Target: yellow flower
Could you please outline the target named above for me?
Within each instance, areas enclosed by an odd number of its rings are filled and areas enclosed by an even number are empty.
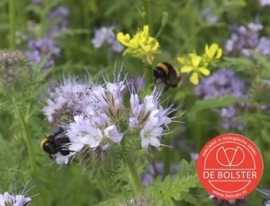
[[[181,69],[182,74],[183,73],[187,73],[192,72],[191,76],[190,77],[190,82],[196,85],[199,83],[199,79],[201,76],[201,74],[207,76],[211,73],[210,72],[206,67],[208,65],[205,65],[201,66],[201,63],[202,57],[201,57],[194,53],[190,53],[192,54],[189,54],[189,58],[183,58],[179,57],[177,58],[179,62],[183,65]]]
[[[124,35],[122,32],[118,32],[120,33],[117,33],[117,39],[122,45],[123,43],[123,45],[128,47],[130,43],[130,35],[128,34]]]
[[[216,66],[217,62],[218,62],[222,55],[222,49],[218,46],[219,45],[215,43],[213,44],[209,45],[211,46],[206,45],[205,48],[205,54],[204,52],[203,58],[202,60],[203,64],[209,64],[213,66]]]
[[[125,34],[125,35],[121,32],[120,31],[117,35],[117,40],[122,44],[127,47],[123,54],[123,55],[128,54],[138,57],[142,58],[143,60],[144,61],[150,64],[152,64],[152,63],[154,59],[154,54],[159,52],[159,44],[157,40],[149,35],[149,27],[148,25],[144,25],[143,30],[139,30],[131,39],[129,34]]]
[[[216,43],[213,44],[209,47],[207,44],[205,47],[205,55],[210,59],[219,59],[222,55],[222,50],[223,49],[219,48],[218,44],[214,44]]]

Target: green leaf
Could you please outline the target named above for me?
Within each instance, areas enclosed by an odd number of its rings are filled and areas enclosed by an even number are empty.
[[[180,173],[171,178],[169,174],[163,181],[160,178],[156,179],[155,184],[151,185],[146,188],[147,195],[154,197],[158,197],[158,201],[164,205],[168,206],[170,205],[174,205],[173,199],[178,201],[183,200],[190,203],[196,204],[196,199],[189,193],[189,189],[191,188],[195,188],[200,186],[195,170],[195,166],[194,163],[188,163],[187,161],[183,160],[180,164]]]
[[[199,100],[195,102],[195,103],[187,113],[187,114],[189,117],[190,118],[195,118],[195,114],[199,111],[206,109],[211,109],[220,107],[224,107],[229,106],[236,102],[243,102],[247,101],[246,99],[242,98],[237,98],[233,96],[229,95],[225,95],[220,97],[203,100]]]
[[[7,3],[8,5],[8,0],[2,0],[0,3],[0,8],[6,6]]]
[[[225,57],[222,59],[226,61],[224,61],[219,63],[219,66],[222,67],[232,67],[237,71],[246,71],[246,70],[254,67],[254,62],[251,62],[253,61],[249,59],[244,57],[239,57],[235,58],[231,57]]]
[[[256,60],[256,64],[259,65],[268,70],[269,73],[270,69],[269,58],[268,58],[265,56],[259,53],[252,50],[249,50],[249,51],[252,55],[252,57]]]

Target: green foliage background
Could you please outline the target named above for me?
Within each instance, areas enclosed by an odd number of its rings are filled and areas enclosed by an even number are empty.
[[[89,72],[95,81],[100,80],[102,73],[112,75],[112,71],[116,64],[119,69],[124,62],[124,71],[128,72],[130,76],[151,76],[151,71],[145,69],[140,59],[119,54],[112,54],[109,50],[109,46],[105,46],[99,49],[94,49],[91,43],[94,33],[94,29],[103,26],[117,25],[122,32],[133,34],[145,24],[149,24],[152,36],[156,35],[162,24],[163,12],[168,12],[168,21],[164,27],[161,34],[158,38],[161,48],[161,53],[156,56],[154,64],[164,61],[180,66],[175,57],[185,55],[195,50],[199,53],[203,53],[205,44],[218,43],[223,49],[226,40],[230,38],[231,32],[228,25],[235,24],[244,25],[252,21],[260,21],[265,27],[263,31],[265,35],[269,35],[270,29],[269,8],[260,8],[258,2],[254,0],[203,0],[164,0],[160,1],[146,0],[117,0],[111,1],[83,0],[79,1],[65,0],[44,0],[41,8],[32,4],[27,0],[1,0],[0,5],[0,49],[10,48],[10,5],[14,3],[15,13],[15,29],[29,37],[36,38],[45,36],[51,22],[47,20],[47,13],[57,5],[64,5],[69,7],[71,12],[69,29],[57,35],[54,40],[61,49],[61,56],[57,59],[54,67],[44,74],[39,73],[41,66],[37,66],[27,84],[15,89],[7,95],[0,95],[0,193],[16,189],[18,194],[27,181],[31,179],[27,187],[36,186],[29,191],[28,196],[39,194],[33,198],[31,205],[47,206],[52,205],[111,205],[126,201],[133,197],[127,185],[116,192],[114,182],[106,179],[100,182],[88,178],[87,174],[83,173],[81,168],[77,163],[61,167],[52,163],[39,146],[41,139],[47,135],[51,129],[41,110],[44,104],[42,98],[51,79],[61,80],[62,76],[72,74],[82,76]],[[170,129],[174,132],[166,136],[165,142],[172,141],[181,147],[175,150],[163,147],[154,161],[163,161],[165,168],[165,174],[169,174],[169,168],[171,164],[178,164],[181,172],[172,179],[167,176],[163,182],[158,178],[153,186],[149,186],[146,190],[147,195],[163,200],[162,205],[213,205],[206,191],[200,187],[195,172],[195,167],[191,160],[189,155],[192,145],[196,144],[196,151],[199,152],[203,145],[216,135],[227,132],[239,132],[231,130],[226,132],[217,122],[222,118],[211,109],[230,105],[235,102],[241,102],[245,100],[235,98],[230,95],[204,101],[197,99],[193,94],[194,86],[190,84],[187,77],[183,75],[183,80],[180,88],[170,89],[166,96],[171,101],[175,101],[177,105],[182,105],[182,110],[187,112],[179,119],[186,124],[173,123]],[[269,104],[270,96],[269,89],[261,86],[262,79],[270,77],[269,59],[254,52],[252,60],[237,56],[233,57],[224,57],[222,62],[214,70],[225,67],[234,69],[240,77],[244,79],[248,88],[249,96],[245,101],[256,105]],[[270,173],[269,126],[270,118],[268,114],[259,110],[254,113],[243,111],[241,121],[247,122],[247,128],[239,134],[247,136],[257,145],[261,152],[264,160],[264,174],[260,184],[270,189]],[[205,7],[211,7],[213,11],[219,18],[218,23],[210,24],[205,21],[201,12]],[[29,148],[24,138],[25,132],[30,133],[36,168],[34,174],[31,168],[31,161],[28,156]],[[264,199],[255,191],[248,196],[249,205],[261,205]],[[37,33],[26,25],[30,20],[35,21],[41,28]],[[23,41],[14,48],[23,50],[27,48],[27,41]],[[147,83],[146,91],[153,87],[153,81],[151,77],[146,79]],[[22,119],[27,120],[27,131],[22,126]],[[141,165],[140,172],[144,171],[146,165]],[[117,195],[121,192],[122,196]]]

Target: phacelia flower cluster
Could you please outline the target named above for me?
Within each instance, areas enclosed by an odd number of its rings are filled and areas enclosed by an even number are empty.
[[[214,15],[213,9],[210,7],[206,7],[206,8],[202,10],[202,13],[201,11],[204,21],[207,22],[209,24],[214,24],[218,22],[219,18],[215,13]]]
[[[20,194],[16,194],[16,187],[15,189],[15,193],[9,194],[8,192],[4,192],[2,195],[0,192],[0,206],[27,206],[30,201],[31,203],[32,199],[32,198],[27,196],[26,194],[33,188],[36,186],[34,186],[30,188],[26,191],[25,192],[26,187],[30,181],[30,179],[24,186]]]
[[[222,96],[227,95],[231,95],[238,98],[247,98],[247,95],[245,93],[245,86],[243,81],[235,76],[235,71],[228,69],[223,69],[217,71],[210,76],[202,80],[198,86],[194,90],[195,95],[202,99],[216,98]],[[215,110],[219,112],[223,120],[223,127],[226,129],[232,129],[243,130],[245,124],[237,122],[239,118],[236,105],[232,105],[232,106]]]
[[[146,171],[146,172],[141,175],[141,179],[144,186],[146,186],[150,184],[153,184],[156,178],[159,177],[162,179],[166,178],[165,177],[164,164],[161,162],[158,162],[151,164],[147,166]],[[179,173],[179,166],[176,164],[172,164],[170,167],[170,174],[172,178],[175,174]]]
[[[22,53],[22,52],[15,50],[1,50],[0,53],[0,91],[4,90],[6,92],[11,91],[9,90],[13,88],[20,85],[25,81],[28,76],[29,79],[30,73],[28,72],[27,63],[27,59]]]
[[[47,37],[36,40],[30,40],[28,45],[31,50],[29,51],[25,51],[24,53],[28,58],[30,62],[30,63],[34,63],[38,64],[41,63],[44,59],[44,58],[48,57],[48,59],[44,67],[44,69],[47,69],[53,66],[55,58],[59,56],[60,52],[60,48],[57,47],[52,39],[48,38],[45,38]],[[47,55],[52,54],[49,56]]]
[[[243,206],[247,204],[247,199],[245,198],[238,199],[232,200],[225,200],[217,198],[212,195],[210,195],[209,198],[213,200],[215,204],[215,205],[220,206]]]
[[[26,195],[12,195],[7,192],[3,193],[5,194],[0,194],[0,205],[3,206],[27,206],[30,201],[31,203],[32,199],[29,197],[24,196]]]
[[[123,103],[124,89],[129,86],[127,78],[120,80],[120,75],[116,75],[113,82],[106,81],[104,85],[99,85],[91,83],[80,82],[72,78],[70,78],[63,83],[53,87],[53,89],[48,90],[48,97],[46,101],[46,105],[43,110],[49,121],[54,124],[62,124],[70,141],[68,145],[69,150],[78,153],[88,150],[95,150],[98,148],[103,148],[108,149],[110,144],[117,144],[121,142],[123,138],[127,138],[131,139],[131,134],[139,140],[142,148],[157,147],[161,147],[161,137],[165,134],[165,130],[174,119],[168,115],[175,110],[170,106],[163,110],[160,101],[162,93],[157,87],[152,92],[152,93],[143,97],[139,95],[140,92],[130,87],[130,102],[128,106]],[[59,155],[57,158],[61,158]]]
[[[251,22],[246,27],[244,26],[237,26],[235,25],[231,27],[232,31],[232,33],[231,37],[226,43],[225,47],[225,51],[227,55],[235,55],[239,54],[246,57],[250,57],[251,55],[249,51],[249,50],[253,50],[263,55],[268,56],[270,55],[270,38],[263,36],[261,38],[259,33],[263,28],[262,24],[255,23]]]
[[[95,29],[95,32],[94,37],[91,41],[95,49],[101,48],[102,46],[106,44],[110,46],[111,51],[114,52],[119,53],[123,51],[124,47],[117,41],[115,36],[113,32],[113,28],[115,28],[111,26],[109,27],[102,27],[98,29]]]
[[[258,191],[259,191],[264,198],[265,200],[263,205],[266,206],[270,206],[270,190],[267,189],[262,186],[258,186],[256,189]]]
[[[146,96],[142,101],[138,94],[131,94],[130,102],[131,110],[131,114],[129,120],[129,124],[130,128],[135,129],[140,129],[140,135],[142,140],[141,145],[144,149],[151,145],[155,147],[160,147],[160,138],[164,131],[164,126],[167,127],[173,120],[167,116],[174,110],[170,107],[163,109],[160,105],[159,100],[161,96],[162,92],[161,90],[154,90],[152,94]]]
[[[270,6],[270,0],[259,0],[259,3],[261,7],[265,7]]]
[[[43,107],[43,111],[47,118],[50,123],[54,124],[63,122],[67,121],[73,117],[75,110],[79,114],[82,108],[81,105],[82,100],[85,98],[84,95],[88,95],[90,88],[86,84],[80,83],[74,78],[71,77],[64,80],[62,84],[59,84],[55,82],[48,88],[47,93],[46,105]]]
[[[67,30],[69,22],[70,11],[68,7],[60,5],[47,12],[47,17],[50,22],[50,26],[46,32],[46,34],[44,37],[37,39],[32,38],[27,40],[28,42],[29,49],[24,52],[31,64],[38,64],[42,62],[46,57],[48,58],[44,65],[42,69],[45,70],[53,66],[57,57],[59,57],[60,53],[60,48],[58,47],[53,39],[54,37]],[[29,29],[33,34],[35,36],[40,36],[41,31],[41,27],[39,23],[34,21],[29,21]],[[30,0],[33,4],[41,10],[44,2],[41,0]]]
[[[52,25],[51,29],[50,27],[52,37],[53,36],[56,35],[60,32],[62,32],[66,30],[68,28],[69,22],[70,11],[68,7],[64,6],[59,6],[54,9],[48,14],[48,18],[50,21]]]

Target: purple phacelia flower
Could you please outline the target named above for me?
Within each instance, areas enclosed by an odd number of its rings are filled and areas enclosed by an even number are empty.
[[[118,53],[120,53],[124,48],[124,47],[120,45],[120,44],[116,39],[114,34],[112,30],[113,30],[113,27],[102,27],[98,29],[95,29],[95,33],[94,37],[91,41],[95,49],[97,49],[101,47],[105,44],[107,43],[111,47],[111,51]]]
[[[250,57],[250,53],[249,50],[254,50],[263,55],[268,56],[270,55],[270,38],[266,37],[260,37],[259,32],[264,27],[260,24],[251,22],[246,26],[248,27],[242,26],[232,26],[232,34],[230,39],[226,41],[225,50],[227,54],[228,55],[232,55],[239,54],[246,57]]]
[[[215,205],[220,206],[245,206],[247,203],[247,199],[245,197],[243,198],[231,200],[225,200],[217,198],[212,195],[210,195],[209,198],[213,200],[215,204]]]
[[[48,19],[53,22],[53,26],[51,28],[51,35],[54,35],[58,33],[58,32],[65,31],[67,28],[69,24],[69,20],[70,12],[69,8],[65,6],[58,6],[58,7],[51,11],[48,15]]]
[[[246,98],[247,96],[245,93],[245,86],[244,82],[235,76],[235,71],[227,69],[222,69],[203,79],[198,86],[194,90],[195,95],[201,99],[206,99],[215,98],[226,95],[231,95],[238,98]],[[222,123],[223,127],[227,130],[232,129],[236,129],[240,131],[244,129],[246,123],[242,123],[238,122],[240,117],[237,112],[236,105],[232,105],[228,107],[216,110],[222,118]]]
[[[202,14],[205,21],[206,22],[209,24],[215,24],[219,19],[219,17],[213,13],[213,9],[210,7],[206,7],[206,8],[202,10]]]
[[[166,178],[165,177],[164,168],[164,164],[161,162],[158,162],[151,164],[146,167],[146,172],[141,175],[141,179],[144,186],[146,186],[150,184],[153,184],[156,178],[159,177],[162,179]],[[172,176],[178,173],[179,173],[179,166],[175,164],[172,164],[170,167],[170,175]]]
[[[199,97],[201,99],[206,99],[213,98],[225,95],[231,95],[235,97],[245,97],[244,93],[245,91],[245,86],[243,82],[243,81],[236,77],[235,78],[235,73],[233,70],[227,69],[223,69],[213,73],[208,77],[204,78],[200,83],[195,89],[194,91],[195,95]]]
[[[269,6],[270,4],[270,0],[259,0],[260,6],[262,7]]]
[[[127,87],[125,87],[124,91],[123,89],[123,94],[126,95],[130,94],[134,92],[136,92],[144,88],[145,86],[145,82],[143,77],[137,77],[135,78],[128,78],[127,81]]]
[[[53,40],[45,37],[45,38],[38,39],[37,41],[33,40],[30,40],[28,44],[31,50],[32,51],[25,51],[24,53],[27,57],[29,59],[30,63],[35,63],[37,64],[41,62],[47,55],[51,54],[50,58],[48,60],[45,65],[43,69],[46,69],[54,65],[54,62],[55,58],[59,56],[60,52],[60,48],[56,47],[56,46]]]

